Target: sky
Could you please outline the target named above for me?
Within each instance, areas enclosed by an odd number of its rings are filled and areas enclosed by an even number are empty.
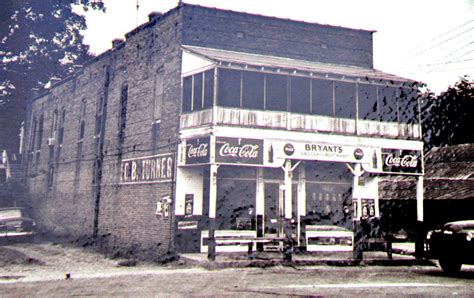
[[[219,0],[184,0],[183,2],[191,4],[315,23],[376,31],[373,36],[374,44],[374,68],[379,70],[426,83],[428,88],[436,93],[443,91],[454,84],[462,75],[469,75],[470,79],[474,79],[474,0],[399,0],[393,1],[369,0]],[[148,14],[153,11],[165,12],[173,8],[178,4],[178,0],[103,0],[107,9],[106,14],[94,11],[86,12],[87,29],[84,33],[85,43],[90,45],[91,53],[98,54],[110,49],[112,39],[123,38],[126,33],[148,20]]]

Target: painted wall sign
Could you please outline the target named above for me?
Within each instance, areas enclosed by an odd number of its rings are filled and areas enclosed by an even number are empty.
[[[318,160],[342,162],[366,163],[370,163],[372,155],[371,154],[371,149],[362,147],[346,145],[332,144],[320,142],[284,142],[278,141],[268,145],[275,151],[275,159],[288,159],[311,160]]]
[[[210,159],[210,138],[209,137],[205,138],[201,138],[193,139],[186,140],[186,146],[185,153],[186,155],[185,164],[202,164],[209,163]]]
[[[239,138],[217,137],[216,140],[216,146],[215,161],[218,163],[243,164],[263,164],[263,140],[249,139]]]
[[[171,181],[173,177],[173,167],[174,159],[172,154],[163,154],[159,155],[130,159],[123,160],[121,164],[121,175],[120,184],[148,183],[165,182]]]
[[[418,174],[422,174],[422,158],[421,151],[417,150],[386,149],[382,149],[382,171],[385,173],[399,173]]]

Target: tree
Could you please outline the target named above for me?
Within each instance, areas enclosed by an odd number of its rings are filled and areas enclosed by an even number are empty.
[[[83,37],[81,33],[86,27],[84,16],[77,14],[73,8],[86,10],[90,8],[104,10],[103,4],[99,1],[89,0],[3,0],[0,12],[0,56],[2,60],[0,71],[0,128],[0,150],[5,149],[13,152],[18,151],[19,138],[18,136],[21,124],[25,116],[27,101],[34,96],[34,89],[42,89],[52,77],[65,77],[73,71],[75,65],[80,64],[90,58],[88,46],[83,44]]]
[[[425,145],[425,149],[429,149],[433,147],[444,146],[468,143],[474,143],[474,91],[472,83],[467,75],[458,81],[453,87],[450,86],[446,91],[437,96],[430,92],[423,94],[422,123],[423,137]]]

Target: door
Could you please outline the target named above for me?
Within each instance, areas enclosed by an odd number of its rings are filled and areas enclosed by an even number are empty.
[[[266,182],[264,185],[265,206],[264,221],[264,235],[271,235],[281,237],[283,236],[283,218],[284,214],[283,193],[280,182]]]

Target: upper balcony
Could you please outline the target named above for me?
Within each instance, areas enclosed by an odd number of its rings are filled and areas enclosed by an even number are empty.
[[[421,128],[419,124],[419,102],[416,82],[371,69],[341,65],[332,65],[311,61],[306,61],[205,48],[185,47],[183,51],[182,82],[183,91],[180,130],[215,125],[276,129],[294,131],[332,133],[346,135],[382,137],[400,139],[421,139]]]
[[[263,111],[233,108],[217,107],[190,113],[182,114],[180,121],[180,129],[184,129],[197,128],[217,125],[259,128],[276,129],[305,132],[315,132],[332,133],[345,135],[368,136],[372,136],[401,139],[412,139],[416,140],[421,138],[421,129],[419,124],[410,124],[364,120],[358,120],[328,117],[329,116],[309,115],[277,111]]]

